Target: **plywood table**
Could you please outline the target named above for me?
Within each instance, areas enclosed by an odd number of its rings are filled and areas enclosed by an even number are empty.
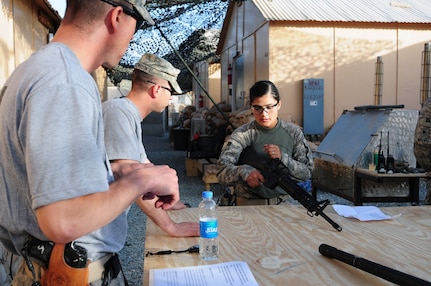
[[[318,251],[320,244],[327,244],[344,251],[422,279],[431,281],[430,259],[431,255],[431,206],[413,206],[380,208],[387,215],[402,215],[391,220],[363,222],[353,219],[338,216],[330,205],[324,212],[343,228],[342,232],[337,231],[321,217],[309,217],[303,207],[299,205],[287,206],[250,206],[218,207],[220,254],[218,261],[208,262],[200,260],[198,254],[186,253],[144,257],[144,285],[148,285],[149,269],[192,266],[231,261],[246,261],[259,285],[393,285],[388,281],[337,260],[322,256]],[[172,250],[182,250],[198,243],[198,238],[172,238],[160,230],[152,221],[147,220],[145,251]],[[198,208],[189,208],[182,210],[169,212],[175,221],[198,221]]]

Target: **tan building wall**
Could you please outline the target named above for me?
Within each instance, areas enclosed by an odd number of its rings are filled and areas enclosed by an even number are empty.
[[[235,66],[235,56],[241,55],[244,63],[243,87],[247,100],[249,87],[257,80],[269,79],[275,83],[279,89],[284,104],[279,116],[284,119],[291,117],[302,126],[303,116],[302,83],[305,78],[324,78],[324,127],[327,131],[335,122],[344,110],[350,110],[357,106],[374,104],[375,65],[378,56],[382,57],[384,68],[382,105],[393,105],[404,104],[406,109],[420,110],[420,92],[421,60],[424,44],[431,41],[431,27],[425,24],[408,24],[299,22],[267,22],[251,2],[244,2],[226,17],[229,21],[222,37],[223,45],[219,50],[221,57],[222,71],[221,92],[224,99],[229,99],[226,77],[229,64]]]
[[[1,65],[0,70],[0,86],[2,86],[8,77],[16,67],[25,60],[35,51],[48,42],[48,36],[49,32],[54,30],[58,25],[61,19],[57,14],[53,11],[41,0],[16,0],[12,1],[8,0],[0,0],[0,25],[2,28],[0,35],[0,61]]]
[[[406,109],[420,109],[420,92],[421,60],[424,43],[431,41],[431,30],[426,31],[401,29],[394,25],[386,25],[375,28],[362,25],[353,28],[349,27],[287,27],[271,25],[270,34],[270,58],[269,78],[275,82],[282,92],[285,102],[281,116],[286,116],[289,112],[298,123],[302,123],[302,79],[307,78],[323,78],[325,82],[324,97],[324,126],[329,129],[345,109],[352,109],[356,106],[374,104],[375,67],[377,57],[381,55],[384,66],[383,71],[383,84],[382,105],[393,105],[404,104]]]
[[[92,75],[94,79],[95,80],[99,90],[101,100],[104,101],[108,99],[108,95],[107,82],[108,81],[106,72],[104,68],[103,67],[99,67],[96,71],[92,73]]]
[[[213,63],[211,64],[205,61],[201,61],[194,65],[195,70],[197,73],[199,81],[209,94],[216,104],[220,103],[221,99],[221,88],[220,83],[221,69],[219,63]],[[205,92],[194,79],[193,81],[193,90],[196,97],[195,100],[196,106],[199,107],[199,96],[202,95],[203,97],[203,107],[211,108],[213,105],[212,101],[206,96]]]
[[[209,82],[208,83],[209,92],[213,99],[216,104],[220,102],[221,100],[221,91],[220,93],[221,88],[220,84],[221,70],[221,65],[218,63],[212,63],[214,64],[209,64],[208,71]],[[212,107],[212,103],[208,106],[208,107]]]
[[[61,20],[60,16],[45,4],[44,0],[0,0],[0,25],[1,29],[0,38],[0,87],[2,87],[9,76],[18,65],[30,57],[31,54],[36,51],[44,45],[48,43],[50,31],[54,31],[59,24]],[[106,98],[107,94],[106,79],[106,72],[102,67],[92,74],[98,84],[102,99]]]
[[[0,34],[0,86],[3,86],[6,79],[10,74],[15,67],[14,49],[13,32],[12,10],[10,1],[6,1],[2,0],[0,3],[0,27],[2,27],[2,31]]]

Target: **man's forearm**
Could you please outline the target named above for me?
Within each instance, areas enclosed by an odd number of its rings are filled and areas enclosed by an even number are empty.
[[[136,202],[142,211],[159,227],[169,235],[173,237],[178,237],[199,236],[199,224],[196,222],[189,222],[177,223],[172,220],[167,211],[154,207],[154,200],[148,200],[144,201],[139,199]]]

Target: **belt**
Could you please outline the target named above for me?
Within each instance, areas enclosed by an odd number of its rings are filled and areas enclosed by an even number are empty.
[[[88,282],[90,283],[101,279],[102,275],[105,270],[105,265],[108,260],[114,255],[112,254],[106,254],[106,255],[95,261],[90,263],[88,267],[89,271],[89,275]]]

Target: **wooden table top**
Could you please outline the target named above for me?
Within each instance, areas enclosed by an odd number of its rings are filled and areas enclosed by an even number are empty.
[[[219,244],[220,252],[218,260],[211,262],[201,261],[198,254],[186,253],[179,253],[168,255],[153,255],[144,258],[144,285],[148,285],[149,271],[151,269],[193,266],[233,261],[246,261],[259,285],[393,285],[388,281],[337,260],[326,257],[320,254],[318,249],[321,244],[327,244],[341,250],[419,278],[431,281],[430,259],[431,255],[431,206],[412,206],[379,208],[385,213],[392,216],[400,214],[402,215],[391,220],[362,222],[356,219],[346,218],[337,215],[330,205],[324,212],[344,229],[340,233],[321,217],[309,217],[301,205],[289,205],[287,206],[239,206],[218,208],[219,226]],[[145,251],[155,252],[161,250],[184,250],[198,243],[199,237],[180,238],[172,238],[159,229],[151,220],[147,220]],[[182,210],[168,212],[176,222],[193,220],[198,221],[198,208],[189,208]]]

